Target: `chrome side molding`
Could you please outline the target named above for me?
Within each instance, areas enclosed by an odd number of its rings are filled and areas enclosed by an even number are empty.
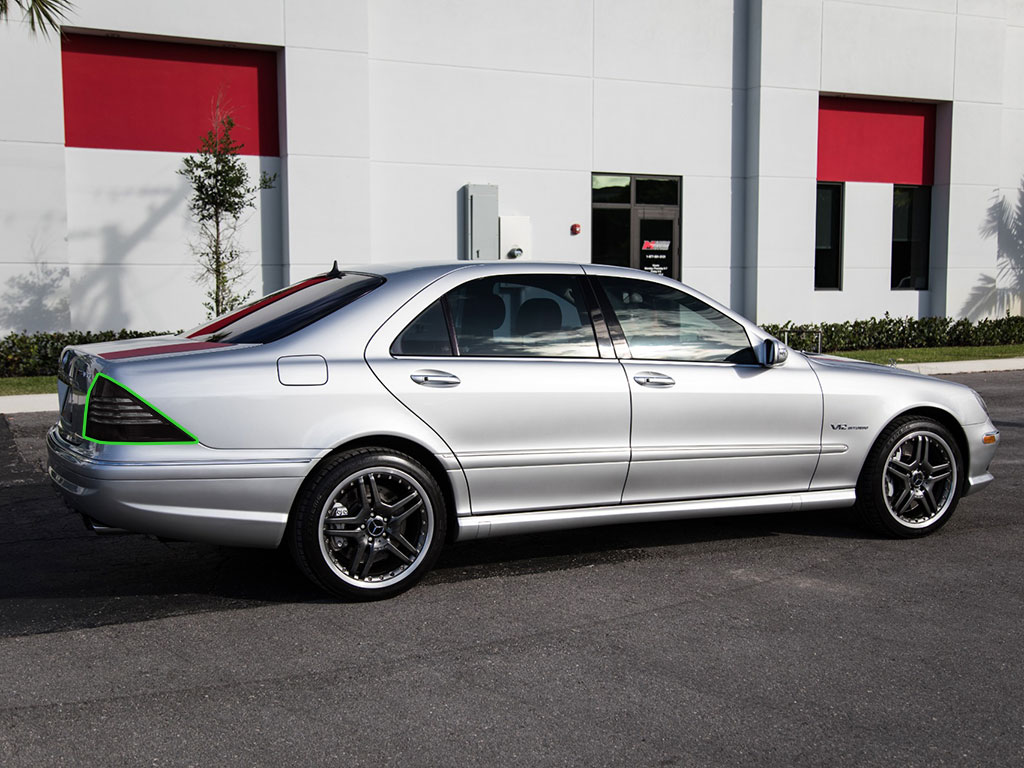
[[[458,517],[456,540],[461,541],[510,535],[545,532],[564,529],[641,522],[824,509],[853,506],[855,499],[855,489],[845,489],[684,501],[679,501],[507,513]]]

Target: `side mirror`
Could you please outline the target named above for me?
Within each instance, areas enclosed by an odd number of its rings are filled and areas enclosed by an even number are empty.
[[[762,364],[766,367],[774,367],[780,365],[785,362],[788,357],[788,349],[783,345],[774,339],[766,339],[763,345]]]

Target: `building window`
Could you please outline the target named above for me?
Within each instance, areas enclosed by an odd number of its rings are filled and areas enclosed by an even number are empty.
[[[816,290],[842,290],[842,211],[843,185],[838,183],[819,183],[817,187],[814,285]]]
[[[681,179],[677,176],[641,176],[602,173],[592,175],[592,263],[631,267],[676,279],[680,277],[680,247],[681,209],[680,205]]]
[[[898,186],[894,187],[891,270],[891,289],[896,290],[927,290],[928,286],[931,210],[931,188],[927,186]]]

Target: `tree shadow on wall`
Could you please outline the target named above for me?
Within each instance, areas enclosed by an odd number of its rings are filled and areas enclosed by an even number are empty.
[[[1011,204],[1004,195],[997,195],[989,207],[986,217],[979,229],[984,238],[996,237],[997,246],[997,273],[995,277],[986,274],[972,290],[961,310],[962,315],[974,320],[986,317],[1001,316],[1018,309],[1024,296],[1024,178],[1018,188],[1016,205]]]
[[[125,227],[122,222],[106,222],[93,229],[79,229],[70,233],[71,240],[99,239],[98,263],[81,269],[76,275],[73,286],[78,315],[83,325],[93,330],[115,329],[132,325],[132,319],[126,300],[130,290],[139,290],[125,268],[132,266],[146,266],[146,260],[140,256],[133,261],[130,257],[139,249],[144,250],[150,238],[162,222],[179,210],[187,194],[184,184],[173,187],[153,187],[108,189],[103,191],[109,200],[112,209],[117,210],[118,199],[129,197],[147,197],[151,199],[145,218],[135,227]]]
[[[32,265],[27,271],[8,280],[3,294],[0,298],[0,329],[56,332],[68,329],[70,325],[69,306],[69,271],[67,265],[54,265],[45,260],[46,250],[33,241],[30,246]]]

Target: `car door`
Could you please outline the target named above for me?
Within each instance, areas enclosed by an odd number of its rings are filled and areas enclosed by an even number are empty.
[[[566,265],[544,275],[521,271],[466,280],[467,269],[438,282],[403,309],[376,334],[367,349],[367,362],[387,388],[442,437],[465,470],[473,514],[619,503],[627,472],[629,455],[629,389],[607,338],[602,355],[585,297],[585,279],[580,266]]]
[[[822,396],[816,376],[802,357],[793,355],[784,364],[769,368],[759,364],[743,325],[701,299],[665,282],[600,275],[595,278],[613,327],[625,343],[623,364],[632,396],[631,464],[622,502],[626,503],[802,491],[808,489],[820,452]]]

